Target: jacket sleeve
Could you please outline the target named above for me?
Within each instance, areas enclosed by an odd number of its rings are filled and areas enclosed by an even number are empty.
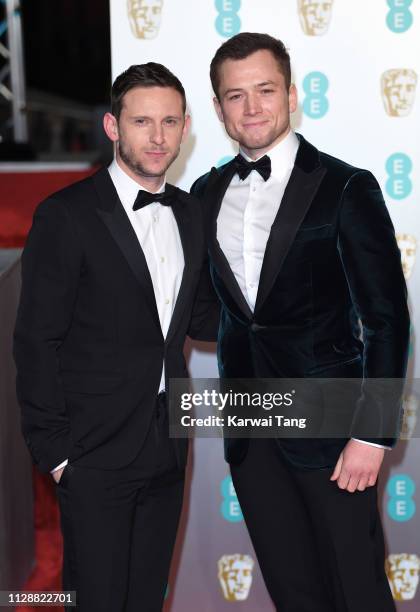
[[[194,300],[193,309],[188,334],[192,339],[213,342],[217,340],[220,316],[220,304],[212,283],[210,272],[210,267],[208,255],[208,225],[203,207],[204,202],[196,200],[200,208],[200,223],[203,229],[204,245],[204,256],[198,285]],[[201,179],[198,179],[191,188],[191,194],[197,197],[203,197]],[[199,184],[201,184],[201,188],[197,189]]]
[[[194,301],[193,309],[189,327],[188,334],[191,338],[197,340],[214,342],[217,340],[220,317],[220,303],[215,292],[211,279],[208,257],[205,257],[201,272],[198,286]]]
[[[42,203],[37,209],[22,257],[22,288],[14,336],[14,354],[17,370],[17,395],[21,407],[23,435],[33,458],[42,472],[48,472],[69,456],[71,445],[70,425],[60,380],[58,353],[71,323],[77,294],[82,258],[81,247],[68,211],[62,201],[50,199]]]
[[[353,425],[353,437],[388,446],[393,446],[399,433],[401,417],[401,404],[404,380],[406,372],[409,340],[409,314],[407,304],[407,291],[402,269],[400,252],[396,241],[394,229],[379,186],[373,175],[367,171],[359,171],[350,178],[344,190],[340,209],[338,246],[351,297],[362,325],[364,349],[363,360],[363,379],[362,390]]]

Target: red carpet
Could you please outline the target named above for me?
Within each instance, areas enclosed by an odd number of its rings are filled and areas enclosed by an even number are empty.
[[[0,168],[0,248],[9,248],[23,246],[28,232],[30,228],[34,211],[39,202],[52,193],[68,185],[92,174],[97,168],[91,168],[80,170],[39,171],[34,163],[34,171],[29,170],[30,164],[25,164],[25,172],[17,172],[12,170],[6,172]],[[18,167],[18,163],[13,165]]]
[[[38,470],[34,467],[33,472],[34,506],[35,543],[35,551],[36,565],[26,584],[22,588],[22,590],[35,591],[54,591],[61,590],[61,572],[63,547],[60,526],[60,520],[54,482],[50,475],[40,474]],[[24,606],[17,606],[15,612],[34,612],[44,609],[53,612],[63,612],[63,607],[59,606],[38,607]]]
[[[10,163],[6,165],[10,171],[6,172],[3,163],[0,167],[0,248],[23,247],[32,222],[33,213],[39,202],[52,193],[68,185],[92,174],[97,168],[85,168],[81,170],[70,169],[55,171],[48,170],[48,166],[34,164],[32,170],[29,164],[25,164],[25,172],[16,172]],[[50,474],[42,475],[34,467],[33,472],[35,538],[35,567],[23,589],[37,591],[56,591],[61,589],[62,541],[59,514],[54,482]],[[36,612],[43,609],[53,612],[63,612],[63,607],[42,607],[18,606],[15,612]],[[17,169],[20,164],[15,164]]]

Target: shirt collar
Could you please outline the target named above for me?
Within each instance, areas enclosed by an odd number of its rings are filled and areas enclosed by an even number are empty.
[[[116,189],[118,196],[123,204],[131,206],[133,205],[140,189],[149,192],[151,191],[143,186],[128,175],[119,165],[115,158],[108,167],[109,173]],[[156,193],[161,193],[165,190],[166,182],[166,178],[162,185]]]
[[[294,166],[296,156],[299,146],[299,141],[294,131],[290,130],[286,137],[274,146],[274,147],[264,154],[268,156],[271,160],[271,176],[279,180],[283,179],[284,175]],[[240,148],[240,154],[249,161],[258,161],[250,159]],[[259,160],[263,155],[258,158]]]

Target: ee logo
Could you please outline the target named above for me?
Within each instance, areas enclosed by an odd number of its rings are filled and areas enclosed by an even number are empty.
[[[303,112],[309,117],[313,119],[318,119],[323,117],[328,112],[329,102],[326,95],[329,85],[328,79],[324,73],[315,71],[307,74],[303,81],[303,89],[306,95],[303,102]]]
[[[386,190],[389,196],[397,200],[406,198],[410,193],[412,189],[412,183],[409,175],[412,170],[412,161],[406,154],[398,152],[389,157],[386,162],[386,170],[389,178],[386,183]]]
[[[241,26],[241,21],[237,13],[241,7],[241,0],[215,0],[216,9],[219,14],[216,19],[215,26],[218,33],[222,36],[228,38],[239,33]]]
[[[243,520],[243,516],[232,481],[232,477],[228,476],[222,480],[220,489],[223,500],[220,507],[221,513],[225,520],[231,522],[239,522]]]
[[[400,522],[408,521],[414,516],[416,509],[416,505],[412,498],[415,491],[415,484],[409,476],[404,474],[392,476],[387,485],[387,492],[390,498],[388,501],[387,508],[389,516],[394,520]]]
[[[394,33],[402,33],[408,30],[411,26],[413,22],[413,16],[409,8],[412,4],[412,0],[387,0],[387,3],[390,8],[386,18],[387,27]]]

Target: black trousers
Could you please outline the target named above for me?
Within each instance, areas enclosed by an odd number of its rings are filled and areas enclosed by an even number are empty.
[[[93,469],[70,464],[66,466],[57,488],[64,544],[63,590],[76,590],[77,606],[65,610],[87,612],[161,612],[183,499],[184,473],[177,466],[173,443],[169,436],[165,396],[161,394],[157,399],[155,412],[147,438],[137,457],[129,466],[116,470]]]
[[[277,610],[284,612],[395,612],[395,607],[384,569],[384,545],[382,528],[377,506],[377,488],[373,487],[352,493],[339,489],[336,482],[330,482],[333,469],[307,470],[293,468],[284,458],[275,440],[252,439],[250,443],[248,453],[240,465],[231,465],[232,479],[245,520],[266,585]]]

